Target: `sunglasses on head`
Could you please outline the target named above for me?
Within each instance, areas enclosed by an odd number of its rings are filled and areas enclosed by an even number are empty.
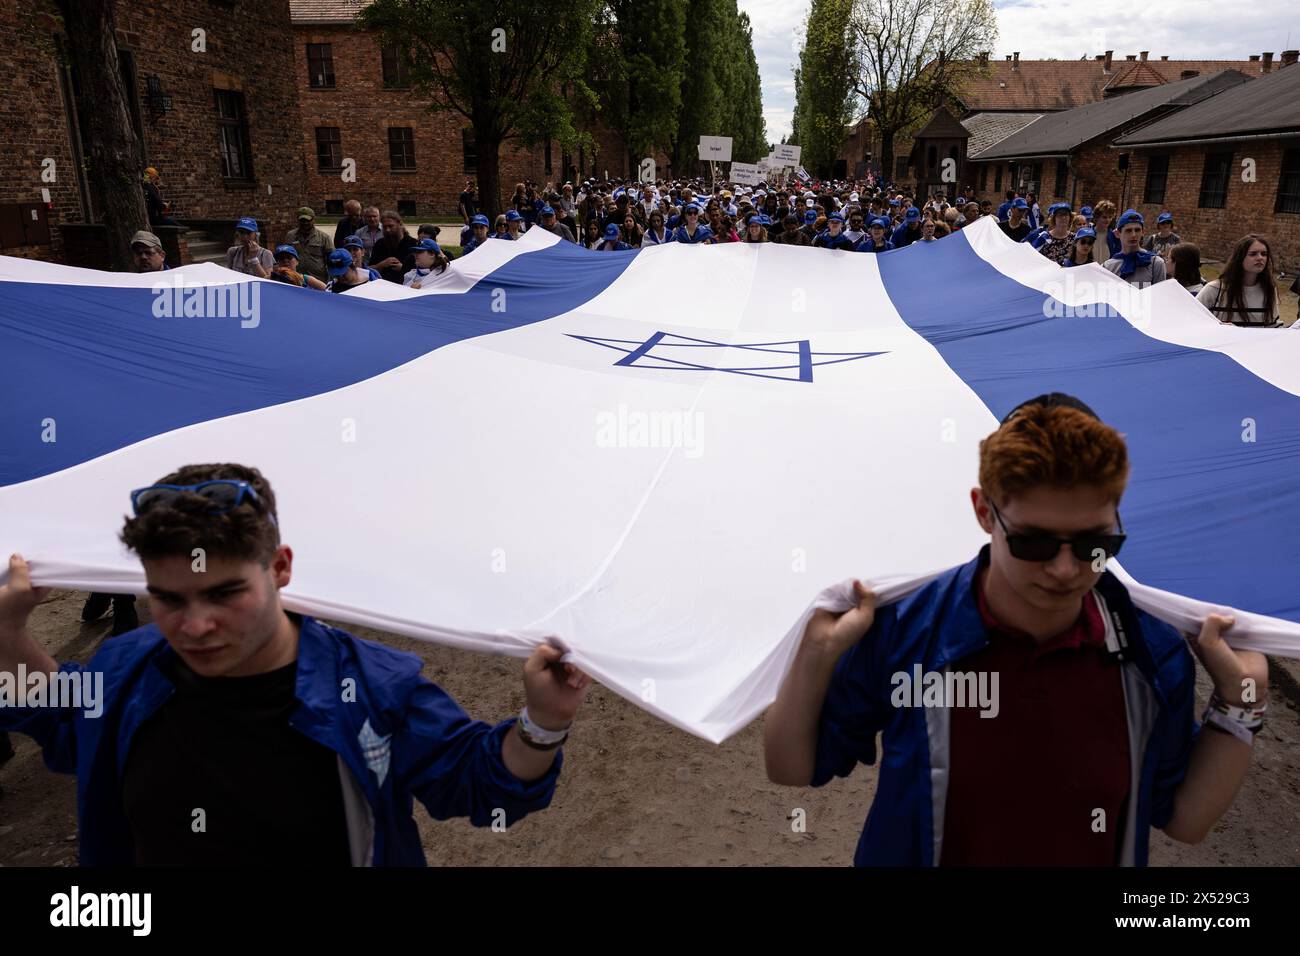
[[[253,487],[246,481],[229,479],[216,479],[188,485],[158,484],[134,490],[130,494],[134,514],[138,516],[157,504],[173,502],[182,495],[187,493],[199,496],[209,502],[211,514],[225,514],[236,508],[247,499],[260,504],[260,499]],[[267,516],[275,523],[275,516],[268,511]]]
[[[1068,544],[1074,557],[1080,561],[1091,562],[1097,559],[1099,550],[1108,560],[1118,554],[1126,538],[1118,512],[1115,517],[1119,528],[1118,533],[1084,533],[1068,539],[1045,533],[1027,534],[1009,532],[996,506],[990,501],[990,507],[1005,535],[1010,553],[1019,560],[1042,562],[1053,560],[1059,552],[1061,544]]]

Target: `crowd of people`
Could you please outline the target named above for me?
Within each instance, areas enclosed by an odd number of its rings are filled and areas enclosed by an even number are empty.
[[[702,180],[641,182],[587,179],[578,184],[517,183],[504,211],[491,219],[481,211],[474,180],[467,180],[458,202],[461,255],[468,254],[490,239],[515,241],[530,229],[542,229],[595,251],[622,251],[669,243],[701,244],[769,242],[864,253],[884,253],[916,243],[933,243],[987,217],[994,217],[1003,232],[1065,268],[1096,263],[1138,288],[1168,280],[1177,281],[1224,324],[1255,327],[1282,326],[1273,252],[1267,238],[1252,233],[1237,241],[1218,279],[1203,281],[1200,248],[1176,234],[1173,214],[1161,211],[1149,232],[1144,215],[1131,208],[1119,213],[1114,202],[1105,198],[1076,210],[1067,202],[1051,203],[1044,214],[1034,194],[1009,190],[997,209],[968,186],[956,197],[939,191],[926,197],[867,175],[865,179],[848,182],[789,181],[782,185],[705,184]],[[422,224],[412,238],[400,213],[349,200],[332,236],[318,226],[312,208],[297,209],[297,224],[273,250],[260,246],[257,220],[240,218],[225,264],[235,271],[316,290],[342,292],[379,279],[416,288],[445,271],[454,255],[438,243],[439,226]],[[132,243],[139,272],[165,268],[160,241],[152,232],[140,232]],[[1300,278],[1291,289],[1300,295]]]

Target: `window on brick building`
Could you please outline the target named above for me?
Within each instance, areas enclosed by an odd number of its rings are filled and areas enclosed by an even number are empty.
[[[336,215],[340,217],[344,215],[344,199],[326,199],[325,206],[326,215],[334,216]]]
[[[399,199],[397,202],[397,210],[399,214],[405,218],[415,218],[417,215],[417,202],[414,200],[405,200]]]
[[[980,191],[984,191],[987,190],[988,177],[988,164],[981,164],[980,168],[979,187]]]
[[[1275,206],[1275,213],[1283,213],[1296,214],[1300,213],[1300,148],[1284,149],[1277,198]]]
[[[1068,179],[1069,173],[1067,160],[1058,160],[1056,163],[1055,178],[1055,195],[1062,198],[1068,194]]]
[[[405,89],[410,87],[409,68],[408,64],[400,49],[395,45],[383,47],[382,54],[383,86],[388,89]]]
[[[307,44],[307,52],[309,75],[309,87],[317,89],[327,89],[336,87],[332,53],[332,44],[323,44]]]
[[[219,141],[219,151],[223,178],[237,180],[249,180],[253,178],[249,132],[243,94],[237,91],[214,89],[215,96]]]
[[[999,163],[996,167],[995,171],[994,192],[1002,192],[1003,166]]]
[[[468,174],[475,174],[477,170],[477,160],[475,139],[473,130],[465,127],[462,132],[463,166],[464,172]]]
[[[908,156],[898,156],[896,159],[895,180],[902,180],[906,178],[908,173]]]
[[[413,129],[409,127],[389,127],[388,134],[390,161],[390,169],[395,170],[412,170],[416,169]]]
[[[553,166],[552,161],[552,140],[548,138],[545,145],[545,154],[544,171],[546,175],[551,175]]]
[[[1224,208],[1226,201],[1226,195],[1233,157],[1233,152],[1216,152],[1206,154],[1198,206],[1202,208]]]
[[[318,171],[336,171],[342,168],[342,154],[340,132],[338,127],[316,127],[315,131]]]
[[[1144,191],[1144,201],[1149,204],[1164,204],[1168,173],[1169,155],[1163,154],[1150,156],[1148,161],[1146,181]]]

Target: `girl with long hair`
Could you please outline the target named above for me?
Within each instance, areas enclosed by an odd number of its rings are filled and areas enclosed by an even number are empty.
[[[1196,297],[1221,323],[1250,327],[1277,327],[1281,325],[1277,292],[1273,276],[1270,247],[1263,237],[1251,233],[1238,241],[1220,278],[1207,283]]]

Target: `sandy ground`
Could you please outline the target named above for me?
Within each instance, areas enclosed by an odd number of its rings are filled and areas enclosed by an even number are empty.
[[[853,775],[819,790],[777,787],[763,773],[761,720],[718,747],[664,724],[599,685],[590,694],[566,751],[566,764],[553,805],[501,833],[471,827],[466,821],[435,822],[416,804],[425,851],[432,865],[512,865],[612,866],[625,865],[849,865],[875,787],[875,768],[859,767]],[[1200,846],[1176,844],[1157,831],[1152,837],[1151,864],[1168,866],[1299,865],[1300,861],[1300,689],[1297,661],[1283,661],[1271,678],[1269,723],[1256,745],[1255,763],[1234,805]],[[49,773],[30,739],[14,735],[18,756],[0,771],[0,865],[75,865],[77,832],[74,778]],[[451,649],[354,627],[353,632],[421,655],[426,676],[449,690],[473,716],[495,721],[516,712],[522,704],[521,661]],[[57,591],[33,616],[33,632],[58,659],[86,660],[107,632],[108,621],[86,626],[77,619],[84,595]],[[790,819],[796,808],[805,811],[806,833],[793,832]],[[139,602],[143,622],[149,620],[145,602]],[[1202,701],[1209,688],[1201,675]]]

